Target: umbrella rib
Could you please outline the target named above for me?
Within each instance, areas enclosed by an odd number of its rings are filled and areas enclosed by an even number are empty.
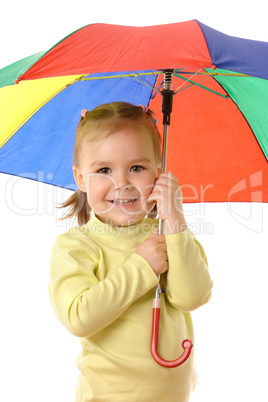
[[[241,73],[221,73],[215,72],[201,71],[195,74],[200,75],[201,75],[216,76],[226,76],[243,77],[252,77],[253,79],[253,76]],[[182,74],[193,74],[193,72],[192,72],[187,71]]]
[[[140,83],[148,87],[156,92],[161,93],[161,91],[144,78],[144,76],[151,75],[153,75],[158,83],[157,76],[161,73],[163,72],[159,71],[152,71],[151,69],[151,72],[143,73],[139,73],[135,71],[133,73],[125,74],[121,74],[108,76],[96,77],[85,77],[81,79],[81,81],[85,81],[100,80],[104,79],[123,78],[132,78],[139,82]],[[160,85],[159,83],[160,87],[162,87],[161,83]]]
[[[140,75],[139,74],[135,72],[135,74],[141,79],[136,78],[136,76],[132,76],[131,78],[132,78],[143,84],[151,89],[154,89],[154,86],[148,81]],[[150,75],[154,75],[153,73]]]
[[[163,79],[161,82],[158,80],[159,74],[160,76],[160,71],[159,71],[155,74],[152,70],[152,72],[154,76],[156,81],[154,86],[154,90],[159,93],[161,93],[160,89],[157,88],[159,88],[163,89]],[[156,84],[158,85],[156,89]]]
[[[157,80],[156,75],[157,75],[161,73],[160,71],[155,71],[155,72],[151,70],[151,72],[145,72],[140,74],[135,71],[135,72],[127,74],[121,74],[108,76],[96,77],[85,77],[80,80],[85,81],[89,81],[106,79],[123,78],[132,78],[151,89],[156,91],[160,93],[160,91],[153,85],[147,80],[143,77],[149,75],[153,75]]]
[[[136,78],[136,76],[140,76],[138,73],[134,72],[135,73],[124,74],[120,74],[108,76],[94,77],[87,77],[85,75],[82,77],[86,77],[81,79],[83,81],[99,80],[106,79],[123,78],[129,77],[132,78]],[[155,74],[152,72],[145,73],[145,72],[141,74],[144,75],[153,75]],[[156,74],[160,74],[162,72],[158,71],[160,72],[155,72]],[[145,79],[143,78],[142,78],[143,80]]]
[[[190,78],[186,79],[185,77],[184,81],[193,83],[196,81],[192,81],[191,78],[192,78],[200,72],[201,68],[197,71],[190,74],[192,74]],[[183,82],[174,92],[175,94],[176,92],[176,91],[180,89],[184,84]],[[178,73],[176,70],[174,73],[175,76],[182,78]]]
[[[199,87],[215,94],[219,96],[223,97],[227,99],[230,97],[227,95],[222,94],[196,82],[186,78],[176,73],[174,75],[179,78],[183,80],[192,84],[185,88],[184,89],[191,87],[191,86],[195,85]],[[178,94],[177,93],[182,91],[183,89],[181,90],[180,91],[181,86],[178,88],[177,88],[174,94]]]
[[[186,87],[182,88],[182,85],[175,90],[177,91],[174,91],[174,95],[175,95],[180,92],[184,91],[184,90],[189,88],[193,86],[198,84],[201,87],[205,87],[203,88],[208,90],[210,89],[206,87],[201,85],[201,82],[203,82],[210,78],[210,77],[207,76],[207,77],[197,83],[198,82],[186,80],[191,84]],[[218,92],[213,91],[216,93]]]

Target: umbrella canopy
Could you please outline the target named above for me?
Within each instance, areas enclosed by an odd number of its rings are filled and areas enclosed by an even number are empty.
[[[0,70],[0,171],[75,190],[76,188],[72,174],[72,156],[75,131],[82,109],[91,109],[103,103],[119,101],[148,105],[155,112],[160,132],[162,121],[162,100],[159,94],[164,70],[174,69],[173,88],[174,99],[169,134],[167,169],[173,171],[181,185],[185,202],[220,201],[268,201],[268,113],[268,43],[237,38],[223,34],[195,20],[172,24],[144,27],[121,26],[105,24],[93,24],[80,29],[65,38],[49,50],[26,58]]]

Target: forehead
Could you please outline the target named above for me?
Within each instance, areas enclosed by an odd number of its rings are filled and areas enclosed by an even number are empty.
[[[85,136],[81,149],[80,157],[87,156],[87,158],[91,157],[95,159],[104,154],[112,155],[116,157],[120,156],[128,156],[130,155],[139,157],[143,156],[147,158],[154,158],[155,153],[152,135],[148,130],[142,129],[126,128],[111,134],[99,140],[92,141],[90,136]]]

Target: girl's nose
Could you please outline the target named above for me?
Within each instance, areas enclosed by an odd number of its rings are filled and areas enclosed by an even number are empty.
[[[114,189],[117,190],[127,189],[131,187],[132,187],[132,185],[126,174],[117,174],[114,178]]]

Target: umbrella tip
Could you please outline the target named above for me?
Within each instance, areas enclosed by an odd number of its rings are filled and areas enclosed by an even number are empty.
[[[21,77],[19,77],[13,82],[16,84],[17,84],[21,81]]]

